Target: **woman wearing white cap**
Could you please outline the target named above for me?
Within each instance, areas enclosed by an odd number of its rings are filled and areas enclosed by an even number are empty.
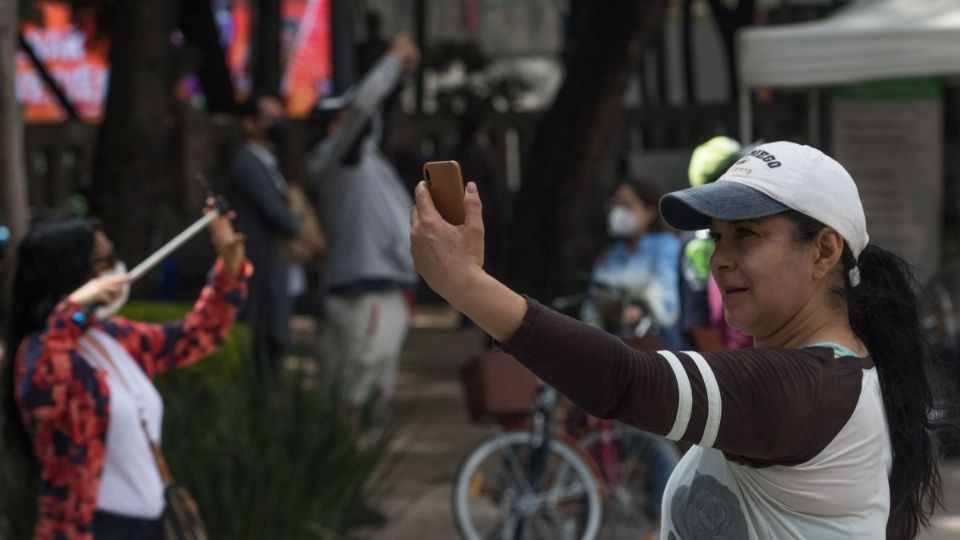
[[[468,220],[458,228],[441,220],[421,182],[412,214],[412,249],[417,268],[430,286],[478,324],[535,373],[594,416],[616,418],[655,433],[694,444],[673,473],[664,496],[662,538],[682,540],[701,538],[758,539],[913,538],[940,498],[938,471],[927,416],[932,400],[923,369],[929,355],[920,326],[912,278],[904,261],[868,243],[864,216],[855,183],[843,167],[816,149],[784,142],[762,145],[732,166],[717,182],[673,193],[661,199],[661,214],[675,228],[693,230],[709,227],[717,246],[710,267],[723,292],[727,322],[754,338],[756,349],[720,353],[635,351],[605,333],[558,314],[507,288],[483,272],[483,226],[475,186],[468,185],[465,197]]]

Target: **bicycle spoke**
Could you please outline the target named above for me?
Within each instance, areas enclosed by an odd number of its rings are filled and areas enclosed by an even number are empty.
[[[504,488],[513,488],[519,494],[524,492],[525,490],[524,486],[520,485],[517,473],[510,463],[506,460],[500,459],[500,465],[501,477],[505,483],[510,484]]]
[[[587,487],[578,482],[569,486],[555,488],[549,491],[539,494],[537,498],[539,504],[546,502],[554,504],[560,501],[584,495],[587,491]]]
[[[557,500],[575,495],[580,495],[586,492],[587,488],[578,477],[577,471],[566,462],[560,461],[550,472],[547,477],[550,481],[545,481],[543,486],[553,486],[548,489],[541,489],[540,500]],[[570,491],[571,488],[577,491]]]
[[[519,521],[513,512],[509,512],[506,519],[497,521],[491,528],[481,535],[485,540],[513,540],[517,522]]]
[[[525,473],[525,468],[520,461],[513,448],[513,445],[508,444],[504,445],[499,443],[499,447],[507,457],[510,462],[510,468],[515,478],[523,481],[523,485],[518,485],[522,491],[529,492],[534,491]],[[519,476],[517,473],[519,471]]]
[[[506,532],[507,536],[503,536],[505,540],[523,540],[524,536],[523,533],[524,527],[527,521],[523,516],[519,516],[519,519],[516,520],[511,528]]]
[[[550,533],[549,529],[545,532],[543,527],[547,525],[544,519],[539,519],[535,515],[530,521],[532,522],[534,530],[537,534],[538,539],[555,538],[557,537]]]
[[[499,539],[502,540],[514,540],[518,524],[519,520],[512,512],[502,523]]]
[[[558,534],[559,532],[560,534],[559,538],[566,540],[574,540],[564,526],[563,520],[563,516],[559,514],[556,508],[551,508],[547,510],[547,514],[551,519],[552,522],[556,525]]]
[[[556,485],[563,485],[567,483],[568,479],[572,477],[575,479],[577,472],[566,463],[560,463],[551,473],[551,475],[556,475],[553,483]]]

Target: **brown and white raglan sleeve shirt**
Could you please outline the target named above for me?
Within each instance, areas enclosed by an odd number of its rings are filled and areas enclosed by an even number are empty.
[[[717,353],[635,351],[617,338],[528,300],[528,311],[518,332],[501,347],[591,415],[619,420],[648,431],[696,445],[685,456],[672,475],[664,496],[662,538],[673,540],[704,538],[782,539],[883,538],[889,506],[888,475],[892,460],[879,382],[872,361],[829,346],[798,349],[763,348]]]

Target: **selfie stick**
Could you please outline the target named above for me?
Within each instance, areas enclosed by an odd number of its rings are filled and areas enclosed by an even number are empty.
[[[229,205],[223,197],[215,195],[209,187],[204,177],[199,173],[195,176],[209,198],[214,198],[214,203],[212,208],[198,220],[132,269],[128,274],[131,283],[135,282],[144,275],[166,257],[183,245],[215,219],[229,212]],[[87,316],[91,316],[103,303],[94,303],[87,306],[84,312]]]
[[[221,215],[218,210],[213,209],[163,246],[128,272],[131,283],[135,282],[171,253],[176,250],[198,233],[205,228],[208,224]]]
[[[172,239],[154,253],[131,270],[128,274],[131,283],[135,282],[171,253],[176,250],[207,226],[211,222],[218,217],[225,214],[229,211],[229,205],[224,198],[215,194],[203,174],[198,172],[194,176],[207,197],[214,200],[211,210],[181,233]]]

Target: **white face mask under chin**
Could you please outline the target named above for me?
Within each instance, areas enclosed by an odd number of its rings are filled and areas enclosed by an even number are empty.
[[[97,308],[96,313],[96,317],[101,320],[106,319],[116,314],[125,304],[129,298],[130,288],[130,284],[126,282],[123,286],[121,295],[111,303]],[[123,261],[117,261],[113,268],[104,271],[99,273],[97,277],[105,277],[115,275],[122,275],[127,273],[127,267]]]
[[[635,234],[638,227],[638,223],[635,215],[628,210],[620,206],[616,206],[608,213],[608,232],[612,237],[619,238],[629,237]]]

